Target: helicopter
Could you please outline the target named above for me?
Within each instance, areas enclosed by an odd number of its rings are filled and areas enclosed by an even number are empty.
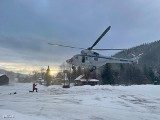
[[[97,50],[95,51],[102,50],[126,50],[124,49],[94,49],[94,48],[97,44],[108,31],[110,30],[111,26],[109,26],[98,38],[92,46],[86,49],[85,48],[81,48],[70,46],[63,45],[57,44],[47,43],[50,45],[52,45],[57,46],[70,48],[75,49],[81,49],[81,53],[79,54],[74,55],[71,59],[66,60],[67,63],[71,65],[72,65],[72,69],[75,69],[75,67],[79,66],[83,68],[88,68],[91,72],[104,65],[107,63],[129,63],[129,64],[137,62],[138,64],[138,60],[142,54],[140,54],[137,56],[133,55],[134,57],[130,59],[121,58],[111,57],[105,56],[98,53],[92,50]]]

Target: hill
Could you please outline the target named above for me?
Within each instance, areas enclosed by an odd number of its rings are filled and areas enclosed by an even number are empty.
[[[102,84],[123,84],[127,85],[136,84],[160,84],[160,53],[159,55],[160,47],[160,40],[150,43],[146,43],[129,49],[124,51],[118,52],[118,53],[114,55],[114,57],[123,58],[132,58],[133,56],[132,54],[136,55],[136,56],[142,53],[144,53],[143,54],[139,60],[139,63],[137,64],[106,64],[101,70],[101,74],[100,74],[102,82]]]
[[[119,52],[113,56],[118,57],[120,57],[125,58],[123,57],[130,58],[134,56],[131,54],[138,55],[142,53],[143,53],[143,54],[139,60],[139,62],[138,66],[140,67],[144,67],[144,66],[153,68],[154,69],[159,69],[160,65],[160,53],[159,55],[160,47],[160,40],[150,43],[147,43],[134,47],[124,51]]]

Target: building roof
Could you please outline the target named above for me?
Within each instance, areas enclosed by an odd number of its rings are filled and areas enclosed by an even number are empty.
[[[3,76],[5,74],[0,74],[0,76]]]
[[[79,76],[74,80],[79,80],[85,76],[83,75],[81,75]]]
[[[75,80],[76,81],[87,81],[87,79],[83,79],[84,75],[82,75],[78,76]],[[88,79],[88,81],[93,82],[98,82],[100,80],[94,79]]]
[[[98,82],[100,80],[94,79],[89,79],[88,81],[93,82]],[[86,79],[80,79],[80,81],[87,81]]]

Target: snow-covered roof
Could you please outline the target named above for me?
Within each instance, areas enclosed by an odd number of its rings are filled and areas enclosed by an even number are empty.
[[[75,80],[79,80],[83,77],[85,76],[83,75],[78,76]]]
[[[36,80],[39,82],[44,82],[44,79],[39,80],[41,79]]]
[[[98,81],[96,82],[100,81],[96,79],[91,79],[88,81]]]
[[[5,74],[0,74],[0,76],[3,76]]]
[[[78,81],[78,80],[83,81],[87,81],[86,79],[81,79],[85,76],[83,75],[78,76],[75,80]],[[95,79],[89,79],[88,81],[96,82],[100,81],[99,80]]]
[[[88,81],[93,82],[98,82],[100,80],[94,79],[89,79]],[[86,79],[80,79],[80,81],[87,81]]]
[[[85,79],[78,79],[81,81],[88,81]]]

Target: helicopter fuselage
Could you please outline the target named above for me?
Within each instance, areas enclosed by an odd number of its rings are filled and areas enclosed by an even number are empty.
[[[137,59],[132,59],[134,58],[129,59],[119,58],[112,57],[108,57],[101,55],[100,54],[93,51],[87,50],[84,51],[86,52],[82,51],[81,54],[78,54],[74,56],[70,59],[66,61],[68,63],[74,66],[80,66],[80,67],[92,69],[92,68],[95,69],[100,67],[106,64],[107,63],[133,63],[137,61]]]

